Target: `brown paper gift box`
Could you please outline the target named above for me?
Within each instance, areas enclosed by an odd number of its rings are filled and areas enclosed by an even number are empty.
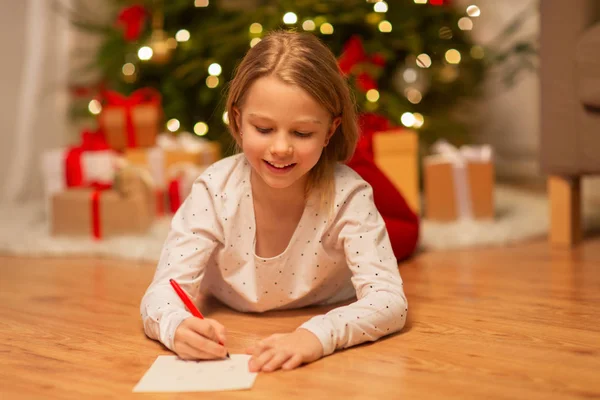
[[[434,158],[425,157],[424,166],[425,215],[427,219],[443,222],[455,221],[461,216],[458,202],[455,191],[458,186],[455,180],[454,167],[451,162],[436,162]],[[494,218],[494,164],[490,161],[483,162],[475,161],[469,161],[465,163],[466,189],[465,195],[470,199],[472,217],[476,219]]]
[[[161,111],[158,106],[151,104],[142,104],[132,107],[130,111],[133,128],[133,132],[135,139],[135,148],[145,148],[154,146],[156,142],[156,138],[158,134],[161,116]],[[112,107],[105,110],[98,116],[108,145],[113,149],[120,151],[131,147],[128,142],[127,119],[127,108],[122,108]]]
[[[191,164],[199,166],[206,166],[218,161],[221,157],[220,145],[215,142],[210,142],[206,144],[205,151],[188,151],[180,149],[173,149],[163,150],[157,147],[149,149],[127,149],[124,153],[125,160],[134,165],[145,167],[151,170],[153,169],[150,165],[150,151],[155,152],[162,151],[162,163],[161,172],[162,178],[158,179],[155,173],[155,180],[162,180],[161,185],[166,184],[168,170],[175,165],[180,164]]]
[[[103,190],[99,198],[99,216],[101,231],[101,237],[123,234],[137,234],[146,232],[152,225],[154,218],[156,206],[152,197],[139,191],[128,196],[124,196],[115,190]],[[51,231],[53,235],[76,235],[93,236],[92,194],[95,189],[85,188],[67,189],[52,196]]]
[[[375,163],[379,168],[402,194],[413,211],[419,216],[420,212],[419,173],[418,161],[419,153],[418,136],[415,131],[403,129],[382,132],[378,132],[373,135],[373,148]]]

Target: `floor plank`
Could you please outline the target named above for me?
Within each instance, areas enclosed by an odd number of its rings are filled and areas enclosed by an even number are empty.
[[[294,371],[259,375],[252,390],[211,394],[211,399],[303,399],[307,398],[386,399],[490,398],[577,399],[600,398],[600,325],[600,239],[590,238],[574,250],[552,249],[543,241],[502,248],[422,253],[400,266],[410,306],[408,323],[403,332],[380,341],[346,350]],[[159,354],[169,354],[163,346],[144,337],[139,314],[139,301],[154,272],[154,265],[111,260],[0,257],[0,398],[22,399],[139,398],[175,399],[193,398],[199,394],[135,395],[130,391]],[[239,314],[208,299],[202,310],[227,325],[230,352],[237,353],[254,341],[272,333],[292,330],[310,317],[327,309],[312,308],[283,313]]]

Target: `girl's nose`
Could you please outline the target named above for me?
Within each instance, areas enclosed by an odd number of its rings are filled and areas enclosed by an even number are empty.
[[[291,143],[287,138],[285,134],[278,135],[277,134],[274,138],[269,150],[272,155],[276,155],[282,157],[291,155],[293,152],[293,147]]]

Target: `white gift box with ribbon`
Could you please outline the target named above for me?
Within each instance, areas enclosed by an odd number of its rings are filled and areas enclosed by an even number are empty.
[[[99,151],[86,151],[81,154],[81,168],[84,187],[94,182],[105,184],[112,184],[118,167],[118,154],[111,150],[101,150]],[[66,176],[66,160],[68,149],[54,149],[46,151],[42,154],[41,163],[44,185],[44,192],[46,203],[53,194],[64,191],[67,187]]]
[[[493,148],[488,145],[456,147],[444,140],[439,140],[432,147],[433,155],[427,156],[424,161],[425,177],[425,194],[427,210],[427,219],[442,220],[484,218],[493,218]]]

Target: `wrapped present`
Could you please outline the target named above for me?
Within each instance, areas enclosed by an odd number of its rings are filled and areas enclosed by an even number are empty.
[[[92,235],[95,239],[122,234],[138,234],[146,232],[151,226],[154,219],[155,199],[152,193],[152,186],[151,177],[145,175],[147,171],[125,167],[120,169],[116,178],[114,186],[104,186],[80,187],[65,190],[52,196],[51,230],[53,235]]]
[[[109,146],[113,149],[121,151],[127,148],[147,148],[155,145],[162,116],[161,97],[159,92],[150,88],[143,88],[137,90],[127,97],[113,91],[104,92],[102,107],[102,111],[98,117],[98,122]]]
[[[169,208],[172,213],[175,213],[181,205],[184,200],[188,197],[191,192],[192,186],[195,180],[203,173],[207,166],[198,166],[191,163],[183,162],[172,165],[167,172],[168,186],[168,196]]]
[[[221,156],[220,147],[218,143],[195,137],[188,133],[182,133],[175,137],[169,134],[163,134],[159,135],[156,146],[148,149],[127,149],[123,155],[127,162],[136,165],[142,166],[148,169],[159,186],[166,186],[168,182],[166,175],[168,170],[174,165],[182,163],[187,163],[195,165],[199,167],[205,167],[217,161]]]
[[[418,215],[420,214],[419,171],[419,165],[418,161],[419,155],[418,135],[415,131],[404,129],[391,129],[389,130],[374,132],[372,136],[372,150],[375,164],[388,178],[403,196],[411,209]]]
[[[438,141],[433,148],[435,154],[425,157],[424,162],[424,191],[426,207],[426,218],[438,221],[451,221],[459,219],[482,219],[494,217],[494,172],[492,148],[488,145],[480,146],[463,146],[459,149],[444,141]]]
[[[118,154],[109,148],[101,133],[84,130],[81,135],[81,144],[72,147],[47,151],[42,154],[42,169],[46,201],[54,194],[69,188],[112,185],[117,168],[118,160]]]

